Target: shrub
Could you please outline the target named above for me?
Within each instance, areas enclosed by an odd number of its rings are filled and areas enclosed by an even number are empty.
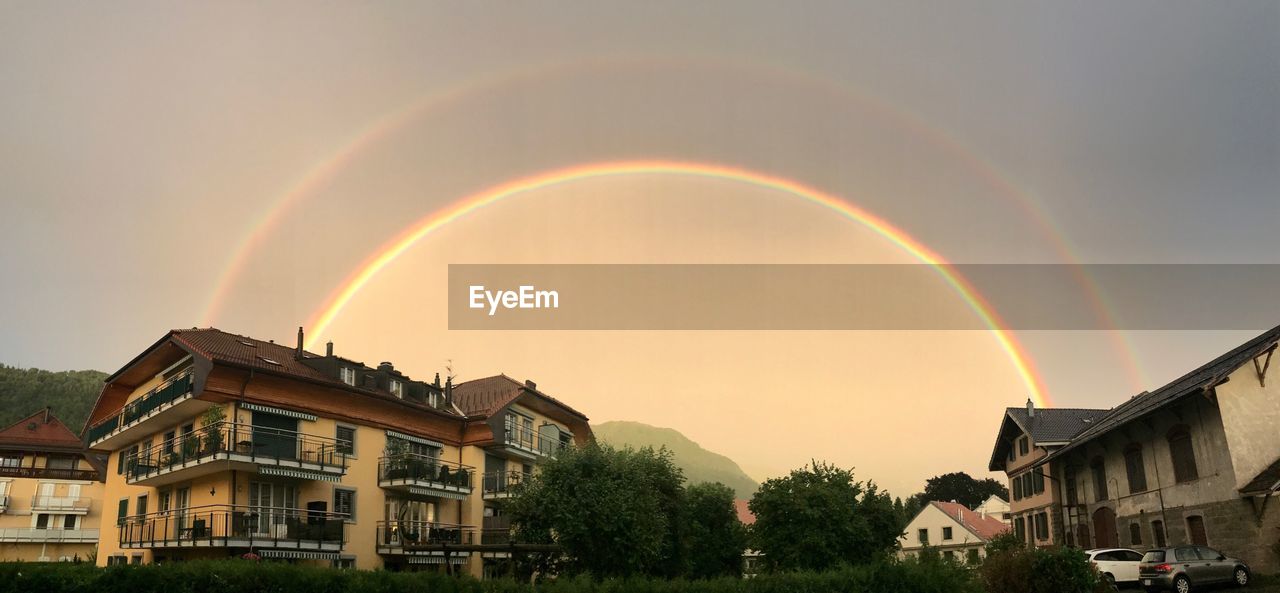
[[[1082,551],[1076,548],[1059,547],[1044,549],[1029,549],[1021,545],[1007,547],[998,546],[996,552],[990,553],[979,570],[982,582],[988,593],[1090,593],[1109,590],[1108,585]]]

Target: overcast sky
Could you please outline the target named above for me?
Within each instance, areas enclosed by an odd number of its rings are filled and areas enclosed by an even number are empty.
[[[297,198],[246,259],[213,323],[236,333],[287,341],[360,261],[413,221],[482,188],[550,169],[619,158],[659,158],[724,164],[782,176],[832,192],[884,218],[954,262],[1280,262],[1280,4],[1273,2],[778,3],[738,2],[388,3],[0,3],[0,363],[113,371],[170,328],[204,324],[209,301],[243,242],[285,195]],[[900,251],[857,225],[776,192],[729,182],[639,176],[576,183],[489,208],[425,240],[369,284],[326,332],[344,355],[430,377],[451,358],[464,379],[504,372],[532,379],[598,420],[627,419],[674,427],[764,478],[819,457],[846,465],[906,496],[931,475],[955,469],[983,472],[1003,406],[1021,404],[1028,394],[985,332],[823,333],[467,333],[446,331],[442,296],[445,265],[463,262],[908,262]],[[1056,405],[1108,407],[1202,363],[1248,337],[1249,333],[1131,333],[1121,349],[1102,333],[1023,332]],[[880,441],[931,434],[956,444],[943,452],[924,447],[890,460],[872,452]]]

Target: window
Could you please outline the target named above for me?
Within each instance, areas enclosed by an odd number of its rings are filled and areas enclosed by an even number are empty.
[[[173,453],[175,445],[174,443],[176,436],[176,431],[170,431],[164,433],[163,449],[165,453]]]
[[[123,555],[115,555],[108,558],[108,566],[123,565],[127,563],[127,557]]]
[[[118,455],[117,466],[117,475],[123,474],[124,468],[126,462],[127,450],[121,450]]]
[[[333,509],[335,514],[345,515],[349,521],[355,521],[355,507],[354,503],[355,497],[355,491],[350,489],[342,488],[334,488],[334,498]]]
[[[1137,523],[1130,523],[1129,527],[1130,535],[1130,544],[1134,546],[1142,545],[1141,526]]]
[[[1066,504],[1072,506],[1078,505],[1078,497],[1076,480],[1077,468],[1073,466],[1068,466],[1065,470],[1065,475],[1064,479],[1066,492]]]
[[[1194,480],[1198,478],[1198,474],[1190,432],[1185,426],[1179,426],[1170,431],[1167,438],[1174,468],[1175,480],[1180,483]]]
[[[1037,540],[1044,540],[1048,539],[1049,535],[1048,516],[1046,512],[1042,512],[1034,515],[1034,522],[1035,536]]]
[[[355,443],[356,429],[352,427],[340,425],[336,427],[336,438],[337,444],[336,448],[339,453],[350,455],[354,455],[355,451]]]
[[[389,385],[389,390],[391,393],[399,398],[403,399],[404,395],[403,383],[401,381],[392,379]]]
[[[1044,475],[1040,469],[1036,469],[1031,472],[1034,493],[1039,494],[1044,492],[1045,484]]]
[[[355,369],[348,367],[340,367],[340,377],[341,381],[349,385],[354,386],[356,383],[356,374]]]
[[[1162,520],[1156,520],[1152,522],[1152,529],[1154,542],[1157,547],[1166,547],[1166,536]]]
[[[48,529],[49,525],[50,515],[46,514],[37,514],[36,529]]]
[[[1023,496],[1021,475],[1013,479],[1013,496],[1012,494],[1014,500],[1020,500]]]
[[[1192,543],[1201,546],[1207,546],[1208,544],[1204,521],[1202,516],[1194,515],[1186,518],[1188,537]]]
[[[929,544],[928,533],[928,528],[922,528],[918,530],[918,540],[920,544]]]
[[[1132,444],[1124,451],[1127,478],[1130,493],[1144,492],[1147,488],[1145,470],[1142,448],[1137,444]]]
[[[167,490],[158,491],[158,506],[157,510],[161,512],[169,511],[171,502],[171,491]]]
[[[77,515],[63,515],[63,529],[68,530],[72,530],[76,529],[77,521]]]
[[[124,525],[128,512],[128,498],[122,498],[118,504],[117,525]]]
[[[1108,499],[1107,480],[1104,461],[1102,457],[1095,457],[1091,464],[1095,493],[1095,501],[1102,501]]]
[[[946,541],[951,540],[953,536],[952,527],[942,527],[942,540]]]
[[[953,560],[955,559],[955,555],[953,550],[948,550],[944,551],[944,558],[948,560]]]
[[[979,551],[977,548],[971,548],[967,550],[967,559],[968,563],[973,564],[977,564],[980,562]]]
[[[337,558],[332,560],[332,567],[339,569],[355,569],[355,558]]]
[[[1029,454],[1029,438],[1025,436],[1019,439],[1019,454],[1024,456]]]
[[[148,495],[143,494],[138,496],[136,500],[136,515],[145,515],[148,511]]]
[[[1017,517],[1014,522],[1014,529],[1016,538],[1021,541],[1025,541],[1026,537],[1025,523],[1023,517]]]
[[[440,394],[434,391],[430,391],[428,394],[428,400],[429,404],[433,407],[439,407],[440,403],[439,402]]]
[[[21,454],[8,454],[0,456],[0,467],[9,468],[16,468],[21,467],[23,458]]]
[[[69,456],[49,456],[46,460],[46,468],[53,469],[75,469],[76,459],[77,458]]]

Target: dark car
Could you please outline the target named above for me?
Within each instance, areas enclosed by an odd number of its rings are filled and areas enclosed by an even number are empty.
[[[1232,584],[1242,587],[1248,584],[1251,576],[1248,566],[1241,560],[1229,557],[1216,550],[1203,546],[1192,545],[1152,549],[1146,552],[1139,566],[1139,578],[1144,588],[1149,592],[1172,590],[1178,593],[1188,593],[1193,590],[1201,590],[1205,585]]]

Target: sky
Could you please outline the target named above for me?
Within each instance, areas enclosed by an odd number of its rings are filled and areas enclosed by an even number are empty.
[[[1280,6],[1273,2],[977,2],[960,5],[914,2],[734,2],[396,3],[0,3],[0,363],[45,368],[115,370],[171,328],[203,325],[288,342],[360,264],[416,221],[481,190],[558,168],[632,158],[727,165],[789,179],[837,196],[893,224],[951,262],[971,263],[1280,263]],[[905,497],[932,475],[960,470],[983,476],[1003,408],[1022,405],[1030,394],[989,332],[449,332],[443,295],[449,263],[911,263],[918,261],[865,227],[782,192],[729,180],[655,174],[582,180],[534,191],[470,214],[425,237],[370,281],[323,332],[341,354],[373,364],[384,359],[423,379],[451,365],[462,380],[503,372],[530,380],[599,421],[632,420],[675,428],[763,480],[818,458],[835,462]],[[1251,332],[1021,332],[1015,335],[1028,349],[1055,406],[1106,408],[1171,379],[1249,338]],[[954,304],[957,295],[939,290],[939,306]]]

